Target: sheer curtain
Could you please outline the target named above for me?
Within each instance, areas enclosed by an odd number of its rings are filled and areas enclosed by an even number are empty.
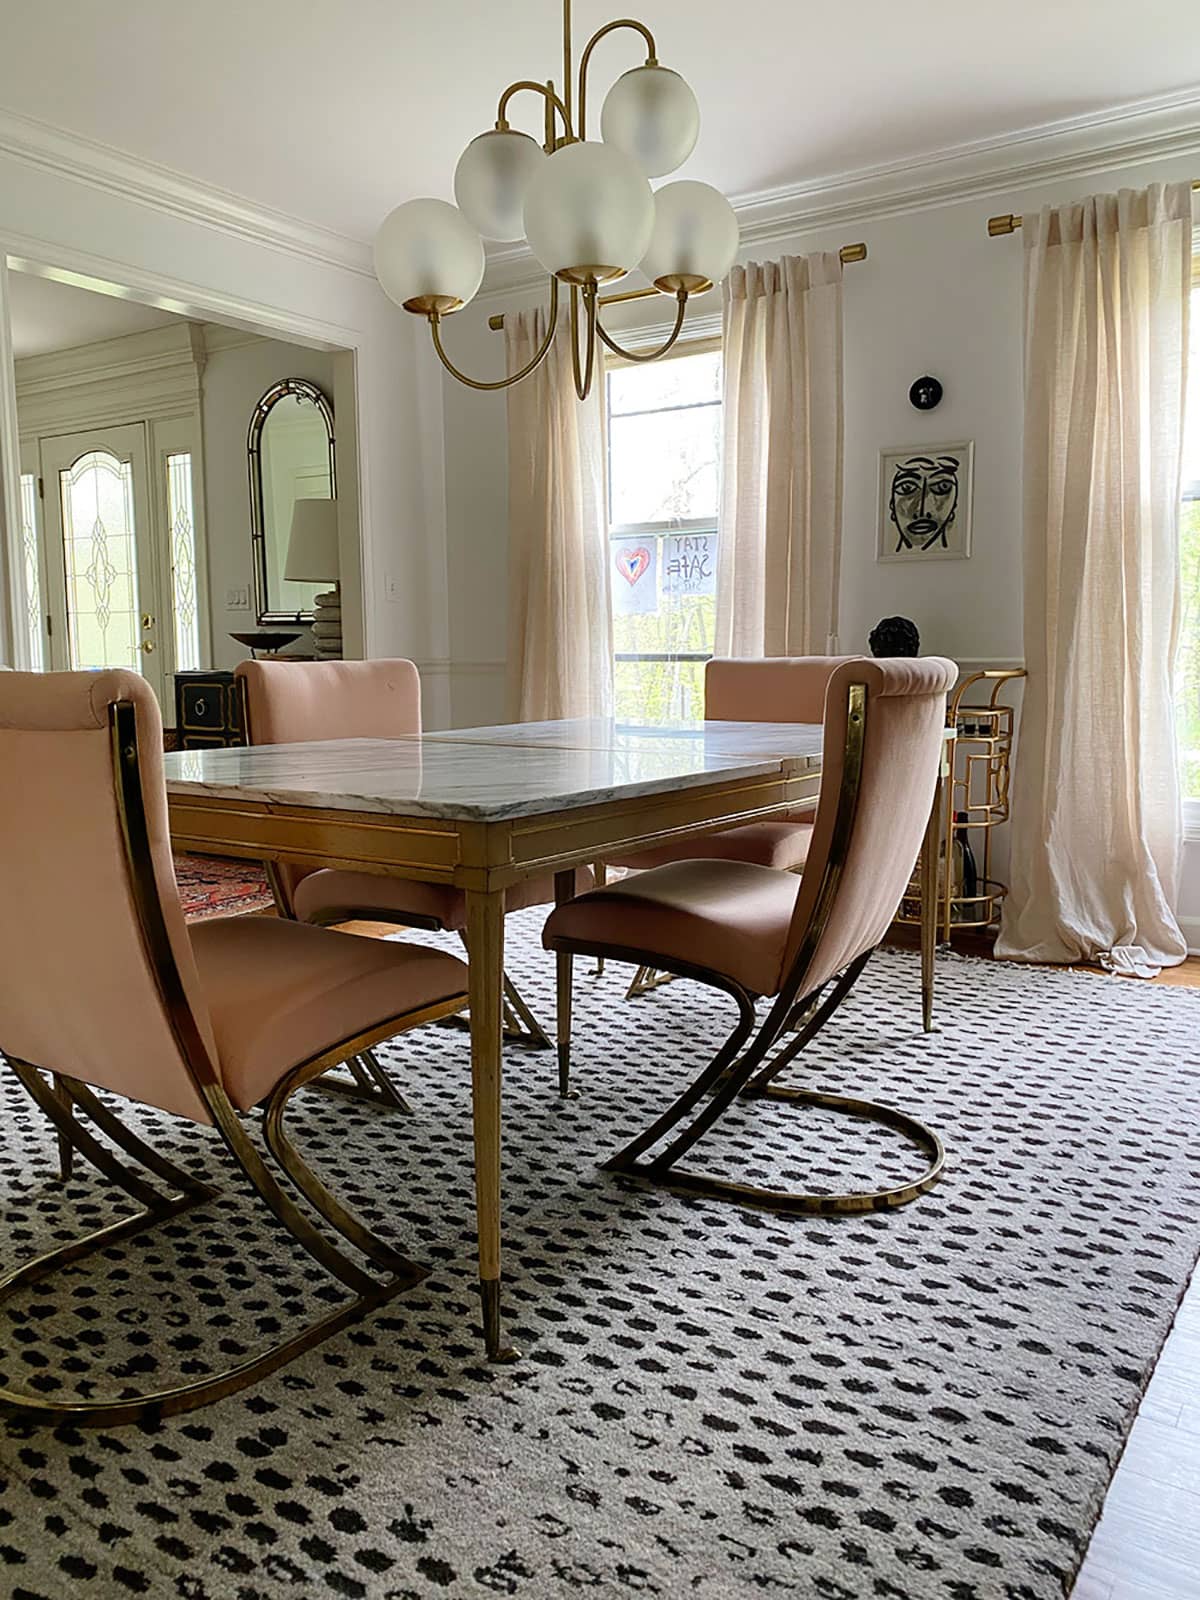
[[[588,400],[580,403],[574,390],[570,345],[566,330],[560,329],[552,350],[537,372],[507,391],[509,479],[509,575],[508,682],[511,715],[523,721],[610,714],[612,701],[612,660],[607,558],[603,439],[602,381],[598,376]],[[510,373],[525,365],[540,346],[546,331],[547,313],[540,309],[506,316],[507,369]]]
[[[1148,976],[1187,952],[1173,910],[1178,886],[1182,829],[1171,677],[1178,627],[1180,474],[1188,338],[1191,238],[1191,187],[1180,184],[1096,197],[1025,219],[1026,329],[1024,451],[1024,591],[1027,679],[1014,783],[1011,879],[997,955],[1033,961],[1100,960],[1112,969]]]
[[[734,268],[724,286],[724,431],[716,622],[716,655],[744,656],[822,654],[837,651],[843,449],[842,262],[834,252]]]

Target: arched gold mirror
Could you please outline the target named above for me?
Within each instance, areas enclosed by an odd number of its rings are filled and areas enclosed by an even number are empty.
[[[329,400],[315,385],[303,379],[287,378],[271,386],[256,404],[250,422],[247,444],[256,607],[258,624],[311,623],[315,597],[337,577],[336,571],[320,581],[296,581],[285,577],[294,504],[299,499],[336,499],[333,411]]]

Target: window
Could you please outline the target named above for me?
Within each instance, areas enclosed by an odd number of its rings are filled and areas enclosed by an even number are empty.
[[[1191,307],[1191,344],[1189,360],[1189,388],[1183,458],[1183,498],[1181,522],[1182,601],[1181,610],[1181,644],[1176,667],[1176,700],[1183,796],[1190,826],[1200,833],[1200,259],[1198,255]]]
[[[165,459],[169,540],[176,671],[196,670],[200,665],[200,645],[197,594],[197,562],[192,490],[192,461],[190,452],[169,453]]]
[[[693,347],[682,354],[646,365],[610,364],[606,377],[610,562],[614,647],[615,714],[623,724],[656,725],[704,716],[703,664],[713,654],[721,439],[721,355],[719,349]]]
[[[21,529],[24,563],[26,621],[32,670],[43,671],[46,665],[43,627],[37,523],[38,499],[36,475],[24,472],[20,478]]]
[[[70,665],[75,671],[119,667],[140,671],[141,645],[132,465],[103,450],[94,450],[80,456],[70,468],[60,471]]]

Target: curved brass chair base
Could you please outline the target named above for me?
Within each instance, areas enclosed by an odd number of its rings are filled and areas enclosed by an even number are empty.
[[[109,1426],[153,1422],[223,1399],[267,1376],[428,1276],[428,1269],[413,1266],[413,1270],[354,1298],[283,1342],[239,1364],[192,1381],[126,1397],[65,1399],[53,1396],[37,1396],[0,1387],[0,1416],[44,1425]],[[206,1187],[118,1221],[22,1265],[0,1278],[0,1302],[6,1301],[22,1289],[51,1275],[58,1268],[78,1261],[216,1197],[219,1191]]]
[[[946,1162],[940,1137],[918,1120],[901,1111],[873,1102],[805,1089],[770,1086],[745,1096],[753,1099],[766,1098],[791,1104],[814,1106],[853,1115],[887,1126],[905,1135],[929,1157],[929,1165],[919,1177],[888,1188],[863,1192],[827,1194],[778,1191],[760,1186],[744,1184],[651,1161],[625,1161],[618,1155],[603,1168],[655,1183],[668,1188],[720,1198],[785,1214],[819,1214],[858,1213],[899,1208],[929,1191],[940,1179]]]
[[[310,1081],[306,1087],[319,1092],[352,1099],[381,1111],[393,1111],[403,1115],[413,1115],[412,1107],[400,1093],[372,1050],[365,1049],[344,1063],[350,1074],[349,1080],[323,1075]]]
[[[378,1270],[364,1270],[309,1222],[277,1184],[224,1100],[213,1100],[218,1129],[250,1186],[291,1237],[351,1293],[351,1298],[269,1349],[225,1369],[160,1389],[99,1397],[86,1393],[70,1398],[0,1387],[0,1415],[47,1425],[107,1426],[150,1422],[220,1400],[265,1377],[427,1277],[429,1269],[411,1261],[376,1236],[336,1199],[305,1163],[283,1131],[283,1116],[293,1091],[337,1061],[322,1056],[299,1066],[281,1082],[265,1107],[267,1144],[292,1182],[321,1218]],[[84,1083],[59,1073],[48,1083],[37,1067],[9,1055],[8,1066],[55,1129],[57,1137],[139,1204],[140,1210],[16,1267],[0,1277],[0,1305],[66,1267],[216,1198],[218,1191],[155,1151]],[[391,1023],[347,1043],[362,1055],[390,1031]],[[131,1166],[96,1135],[101,1134],[135,1164]],[[430,1017],[446,1010],[442,1003],[430,1009]]]
[[[642,996],[675,981],[677,975],[669,971],[659,969],[649,965],[643,964],[638,966],[624,996],[625,1000],[631,1000]]]

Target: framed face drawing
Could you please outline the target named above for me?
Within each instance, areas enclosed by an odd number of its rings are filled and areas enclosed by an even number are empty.
[[[880,456],[877,560],[919,563],[942,559],[965,559],[971,555],[971,521],[973,477],[973,440],[941,445],[883,449]]]

